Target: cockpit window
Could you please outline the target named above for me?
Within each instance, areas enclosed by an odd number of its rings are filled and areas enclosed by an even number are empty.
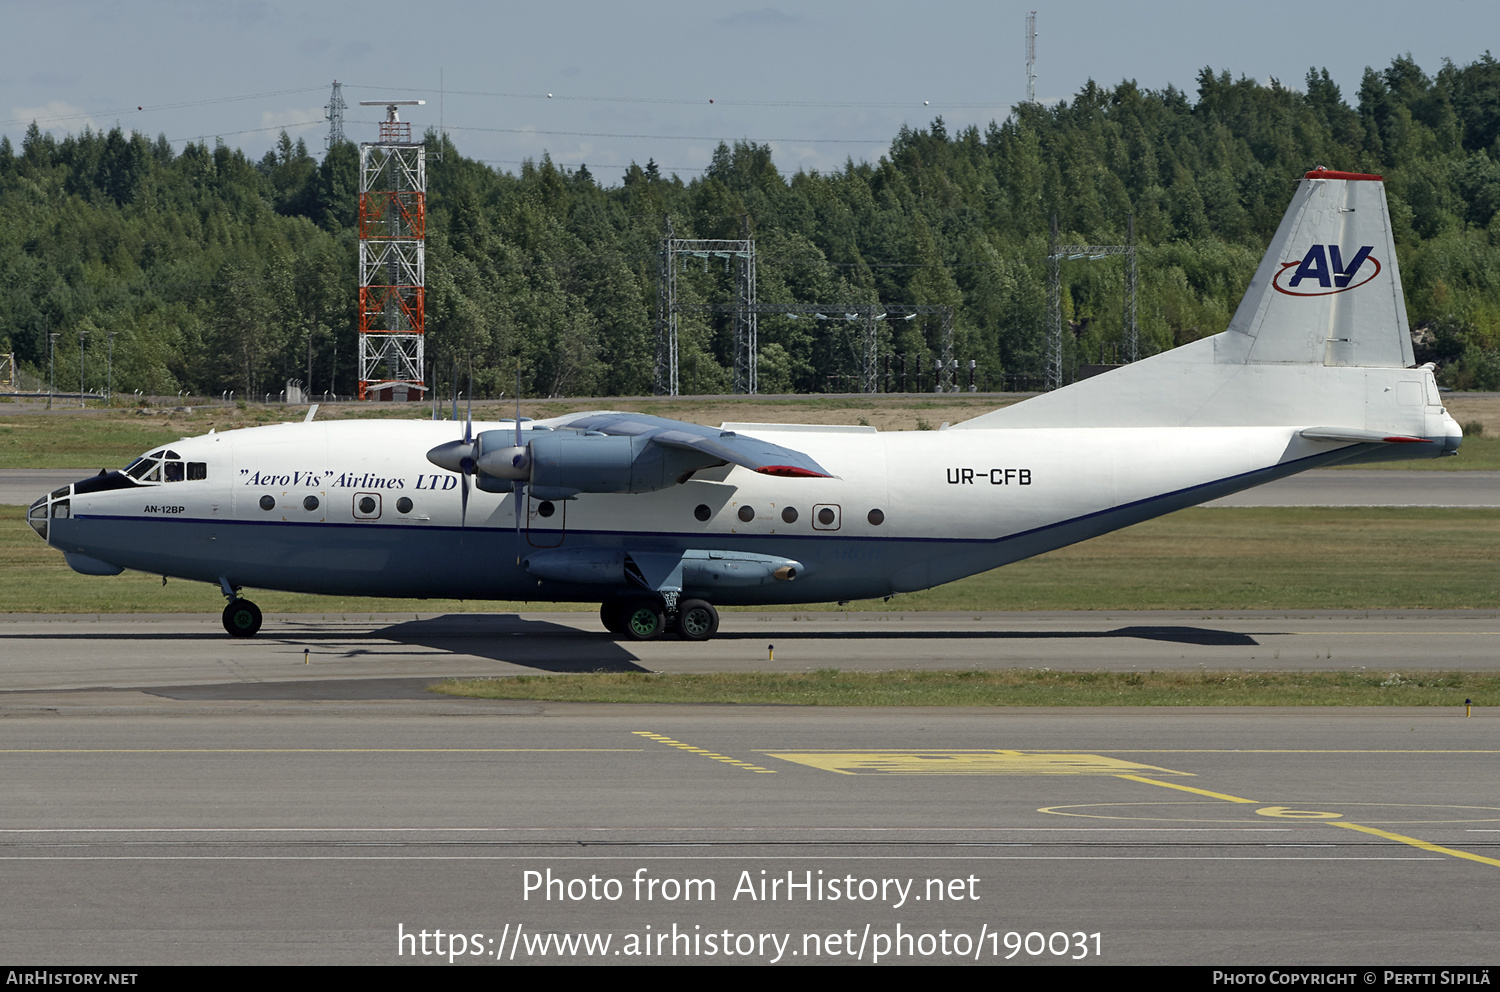
[[[124,469],[124,474],[140,483],[172,483],[184,481],[201,481],[207,478],[207,462],[185,462],[177,452],[169,449],[161,449],[139,457]]]

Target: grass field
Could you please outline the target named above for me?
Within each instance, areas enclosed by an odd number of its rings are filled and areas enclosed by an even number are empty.
[[[1476,706],[1500,703],[1500,673],[1289,672],[1063,672],[1044,669],[854,672],[827,669],[804,673],[672,674],[605,673],[452,680],[433,686],[435,691],[463,697],[563,701],[853,706],[1461,706],[1470,698]]]
[[[882,610],[1215,609],[1500,608],[1500,510],[1396,508],[1194,508],[1007,567],[919,593],[853,604],[856,609]],[[0,507],[0,612],[218,612],[223,601],[216,587],[129,572],[115,577],[84,577],[69,570],[60,554],[42,543],[24,522],[22,507]],[[267,612],[310,612],[353,615],[390,612],[508,612],[558,609],[549,604],[360,599],[255,591],[252,598]],[[561,608],[594,611],[597,603]],[[838,606],[797,607],[803,612]]]

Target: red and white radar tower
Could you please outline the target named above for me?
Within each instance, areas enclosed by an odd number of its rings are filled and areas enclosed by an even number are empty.
[[[397,107],[425,104],[422,100],[399,101],[361,101],[361,105],[386,107],[386,118],[380,125],[379,142],[360,144],[359,231],[359,400],[421,400],[425,389],[424,319],[425,297],[425,146],[411,139],[411,124],[399,121]]]

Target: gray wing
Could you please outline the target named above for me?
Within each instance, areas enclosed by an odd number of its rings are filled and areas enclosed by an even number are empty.
[[[767,475],[790,477],[832,477],[825,469],[805,453],[734,432],[649,415],[611,412],[590,412],[550,419],[546,423],[554,428],[598,433],[607,435],[640,437],[665,446],[696,452]]]

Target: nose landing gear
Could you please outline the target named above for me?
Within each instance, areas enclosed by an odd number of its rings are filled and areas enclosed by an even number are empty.
[[[224,629],[232,636],[248,638],[254,636],[262,626],[262,612],[253,602],[243,599],[234,599],[225,608],[222,616]]]
[[[227,579],[221,577],[220,582],[223,593],[228,601],[222,615],[223,628],[232,636],[248,638],[253,636],[261,629],[263,618],[262,613],[258,606],[251,601],[239,597],[238,587],[234,587]]]

